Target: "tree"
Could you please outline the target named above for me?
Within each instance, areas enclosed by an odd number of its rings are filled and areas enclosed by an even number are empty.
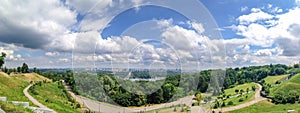
[[[240,95],[242,96],[244,92],[244,90],[242,88],[240,91]]]
[[[25,63],[24,62],[21,68],[22,73],[29,73],[29,69],[27,64]]]
[[[233,105],[234,104],[231,100],[230,102],[229,100],[228,105]]]
[[[237,89],[235,89],[235,93],[238,94],[239,90]]]
[[[5,62],[6,53],[2,52],[0,58],[0,67],[1,69],[4,64]]]
[[[172,97],[176,92],[175,86],[171,85],[173,84],[168,83],[166,84],[164,84],[162,88],[163,88],[163,92],[164,102],[170,101],[168,100],[172,98]]]
[[[299,68],[299,64],[295,64],[294,67],[295,68]]]
[[[204,98],[204,97],[201,93],[197,93],[196,95],[196,99],[198,102],[199,105],[200,103]]]
[[[247,93],[249,93],[249,88],[246,89]]]
[[[17,67],[17,72],[19,73],[23,72],[21,70],[21,67]]]
[[[281,68],[276,68],[275,71],[276,75],[281,75],[285,73],[285,69],[280,67]]]
[[[256,89],[256,87],[254,86],[252,86],[252,91],[255,91]]]

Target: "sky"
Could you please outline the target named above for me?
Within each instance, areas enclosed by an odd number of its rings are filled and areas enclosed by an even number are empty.
[[[300,51],[299,47],[300,43],[300,0],[192,0],[188,1],[184,0],[69,0],[50,0],[46,1],[36,0],[1,0],[0,9],[0,52],[5,52],[7,55],[5,67],[18,67],[25,61],[30,67],[47,68],[75,68],[79,67],[100,68],[122,68],[173,69],[182,69],[186,70],[190,69],[201,70],[211,68],[239,67],[243,66],[273,64],[280,63],[288,65],[299,61]]]

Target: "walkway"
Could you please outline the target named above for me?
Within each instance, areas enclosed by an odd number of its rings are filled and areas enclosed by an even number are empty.
[[[35,105],[43,109],[53,111],[52,113],[57,113],[55,111],[47,107],[39,102],[28,93],[28,89],[33,85],[31,83],[30,85],[26,87],[23,91],[24,95]]]

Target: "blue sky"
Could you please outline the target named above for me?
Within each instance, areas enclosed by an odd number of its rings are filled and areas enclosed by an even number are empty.
[[[140,67],[147,68],[154,64],[162,67],[175,68],[179,65],[184,69],[193,67],[197,70],[209,68],[214,68],[235,67],[253,65],[260,65],[274,63],[279,63],[290,64],[298,61],[300,52],[296,47],[299,47],[300,17],[300,0],[245,0],[241,1],[237,0],[193,0],[189,1],[177,0],[167,0],[163,1],[157,0],[146,1],[142,0],[130,0],[126,1],[120,0],[89,0],[85,1],[77,0],[64,0],[42,1],[36,0],[19,2],[13,0],[4,2],[0,6],[0,17],[2,18],[0,22],[0,52],[6,52],[8,55],[6,66],[11,67],[20,66],[22,62],[27,62],[31,67],[51,68],[55,67],[60,68],[76,66],[81,67],[128,67],[128,63],[132,67]],[[152,43],[158,41],[161,43]]]

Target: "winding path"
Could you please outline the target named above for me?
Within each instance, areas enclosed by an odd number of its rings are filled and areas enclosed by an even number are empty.
[[[7,113],[5,111],[0,108],[0,113]]]
[[[223,108],[222,107],[222,112],[226,112],[235,110],[250,106],[261,101],[266,100],[266,98],[265,98],[260,95],[260,91],[262,90],[262,86],[260,84],[256,83],[254,84],[257,84],[259,87],[255,94],[254,100],[248,102],[235,106]],[[218,113],[220,110],[221,112],[221,109],[216,109],[214,110]]]
[[[124,107],[110,104],[96,101],[88,98],[77,95],[73,93],[68,85],[64,82],[63,81],[64,86],[65,86],[72,97],[79,103],[85,106],[89,109],[93,111],[107,113],[128,113],[144,111],[148,111],[155,110],[157,109],[170,107],[174,105],[184,104],[191,107],[192,103],[193,96],[191,96],[185,97],[169,103],[160,104],[151,106],[144,107]],[[201,108],[200,108],[201,110],[203,109]]]
[[[53,110],[47,107],[39,102],[33,97],[28,93],[28,89],[33,85],[31,83],[30,85],[26,87],[23,91],[24,95],[35,105],[43,109],[50,111],[52,111],[52,113],[58,113]]]

